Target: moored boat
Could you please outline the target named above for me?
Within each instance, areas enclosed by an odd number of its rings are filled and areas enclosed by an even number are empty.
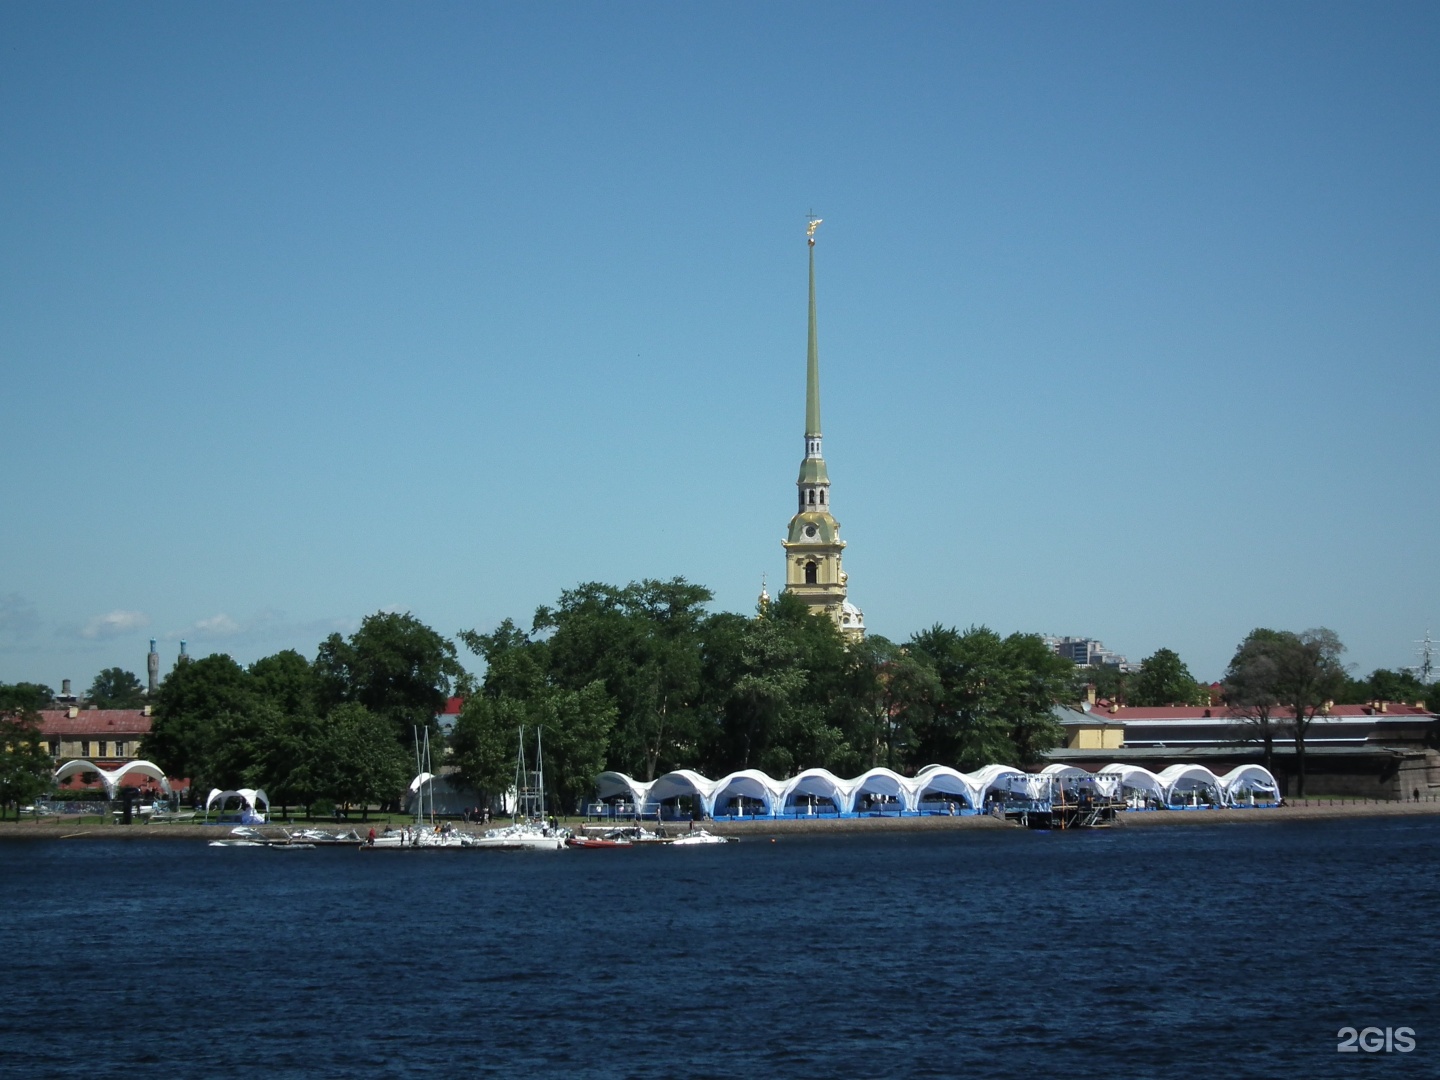
[[[715,835],[702,828],[684,833],[671,842],[677,846],[693,846],[723,844],[737,842],[737,838]]]
[[[605,849],[632,848],[636,845],[630,840],[618,837],[582,835],[573,835],[566,839],[565,843],[567,847],[583,849]]]

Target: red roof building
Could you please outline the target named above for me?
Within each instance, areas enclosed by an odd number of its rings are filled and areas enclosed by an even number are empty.
[[[72,707],[39,711],[41,736],[57,766],[71,760],[87,760],[106,770],[114,770],[129,761],[139,760],[141,741],[151,732],[152,722],[149,708],[104,710]],[[153,786],[153,781],[139,773],[123,778],[120,784],[139,787]],[[85,785],[80,773],[62,781],[61,788],[99,787],[98,781]],[[187,782],[171,778],[172,789],[180,790],[187,786]]]

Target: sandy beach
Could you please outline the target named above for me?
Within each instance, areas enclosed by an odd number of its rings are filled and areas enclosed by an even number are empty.
[[[1312,800],[1274,808],[1124,812],[1117,819],[1115,828],[1209,825],[1267,824],[1334,819],[1379,818],[1440,814],[1440,801],[1364,803]],[[928,831],[1019,828],[1014,823],[988,815],[792,820],[726,821],[705,822],[704,827],[715,834],[742,837],[757,837],[897,831]],[[186,824],[78,825],[63,819],[49,819],[0,822],[0,840],[207,840],[225,837],[233,826]],[[368,823],[358,822],[350,824],[361,836],[369,829]],[[672,832],[684,831],[685,825],[669,824],[665,827]],[[337,827],[318,821],[313,827],[332,830]],[[292,823],[293,828],[307,827],[301,823]]]

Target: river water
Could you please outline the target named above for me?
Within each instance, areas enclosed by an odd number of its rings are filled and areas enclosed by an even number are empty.
[[[1440,1076],[1440,818],[1131,828],[1059,835],[1008,831],[751,838],[724,847],[552,853],[225,849],[178,841],[0,843],[1,1077],[40,1077],[137,1071],[157,1077],[655,1076],[1283,1077]],[[1349,1054],[1337,1051],[1342,1027],[1392,1029],[1390,1051],[1373,1032]],[[1393,1036],[1401,1026],[1413,1029],[1413,1051]]]

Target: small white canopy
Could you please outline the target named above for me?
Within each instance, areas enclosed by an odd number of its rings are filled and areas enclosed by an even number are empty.
[[[420,772],[410,783],[408,790],[411,794],[416,793],[426,783],[433,780],[434,776],[431,772]]]
[[[263,789],[231,789],[223,790],[213,787],[207,797],[205,808],[207,814],[213,805],[218,803],[222,812],[226,802],[231,798],[237,797],[242,800],[245,808],[241,816],[244,823],[263,823],[267,815],[258,809],[258,804],[263,803],[268,814],[270,801]]]
[[[1227,802],[1233,804],[1258,792],[1278,800],[1280,795],[1278,782],[1268,770],[1257,764],[1240,765],[1220,777],[1221,788]]]
[[[992,764],[984,767],[972,776],[976,794],[976,806],[983,806],[985,795],[990,791],[1001,791],[1024,795],[1030,798],[1038,798],[1042,793],[1042,789],[1048,786],[1048,782],[1042,780],[1035,774],[1027,773],[1010,766]]]
[[[778,809],[782,785],[760,770],[746,769],[732,773],[717,782],[710,797],[708,813],[713,817],[717,810],[724,810],[730,797],[744,797],[763,802],[766,815],[774,816]]]
[[[717,783],[692,769],[675,769],[646,783],[635,780],[636,789],[639,793],[635,807],[642,810],[647,802],[655,802],[655,812],[660,812],[660,804],[667,799],[677,799],[684,795],[689,795],[700,802],[700,814],[710,814],[710,798]]]
[[[951,767],[939,765],[928,765],[909,783],[912,794],[913,807],[919,809],[926,794],[934,793],[959,797],[967,807],[974,808],[979,805],[974,782],[972,777]]]
[[[1167,801],[1165,786],[1156,774],[1140,766],[1120,763],[1113,763],[1100,771],[1118,778],[1122,795],[1127,790],[1135,792],[1148,798],[1153,796],[1161,805],[1165,805]]]
[[[632,781],[639,793],[636,802],[637,810],[642,809],[647,801],[659,802],[688,795],[699,799],[703,813],[710,814],[711,799],[716,783],[692,770],[676,770],[665,774],[648,783]]]
[[[616,771],[601,772],[596,779],[596,791],[598,799],[605,800],[618,797],[630,800],[636,808],[637,814],[643,808],[647,794],[654,782],[644,782],[635,780],[627,775]]]
[[[797,797],[812,796],[831,800],[837,812],[848,812],[851,807],[852,784],[842,780],[825,768],[813,768],[802,771],[783,785],[780,795],[779,804],[782,813]]]
[[[1206,767],[1196,764],[1177,764],[1167,767],[1157,776],[1164,787],[1167,804],[1190,793],[1209,792],[1216,803],[1223,803],[1224,799],[1223,787],[1219,777]]]
[[[72,760],[61,765],[54,774],[54,779],[57,784],[72,775],[83,772],[93,772],[99,775],[106,789],[108,798],[114,801],[118,789],[126,776],[136,773],[158,780],[167,794],[172,791],[163,770],[153,763],[145,760],[125,763],[112,770],[107,771],[87,760]]]
[[[905,777],[886,767],[875,767],[849,782],[849,811],[854,811],[866,794],[876,794],[897,798],[903,810],[912,811],[915,807],[915,797],[913,783]]]

